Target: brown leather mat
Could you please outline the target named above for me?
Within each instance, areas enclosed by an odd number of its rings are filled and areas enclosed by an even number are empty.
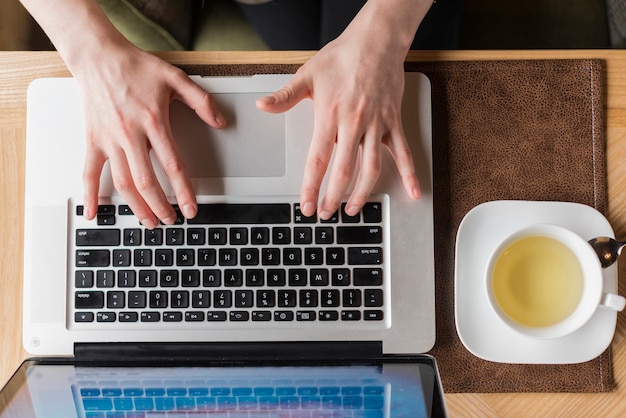
[[[406,70],[424,72],[432,82],[433,114],[434,189],[437,341],[431,353],[437,358],[446,392],[599,392],[613,390],[610,350],[590,362],[572,365],[517,365],[494,363],[479,359],[466,350],[457,336],[454,318],[454,253],[457,228],[466,213],[481,202],[504,199],[572,201],[590,205],[605,214],[606,204],[603,111],[603,63],[598,60],[542,60],[538,61],[482,61],[419,63],[407,63]],[[214,75],[248,75],[256,73],[294,73],[298,67],[293,65],[219,65],[183,67],[191,74]]]

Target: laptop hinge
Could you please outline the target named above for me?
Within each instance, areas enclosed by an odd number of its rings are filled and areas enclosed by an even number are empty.
[[[276,361],[285,360],[289,361],[308,360],[362,360],[380,358],[382,354],[382,342],[375,341],[353,342],[284,342],[206,343],[75,343],[75,357],[80,360],[93,361],[135,362],[140,361],[180,361],[184,362],[203,361]]]

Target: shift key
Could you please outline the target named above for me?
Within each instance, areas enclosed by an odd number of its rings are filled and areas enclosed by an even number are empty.
[[[353,265],[377,265],[382,264],[383,260],[383,253],[381,247],[353,247],[348,249],[348,264]]]

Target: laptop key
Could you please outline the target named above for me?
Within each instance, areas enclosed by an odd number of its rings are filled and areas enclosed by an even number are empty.
[[[87,292],[79,291],[75,293],[75,309],[98,309],[104,307],[104,292],[100,291],[91,291]]]
[[[121,238],[120,239],[121,234],[119,229],[76,229],[76,246],[119,246]]]

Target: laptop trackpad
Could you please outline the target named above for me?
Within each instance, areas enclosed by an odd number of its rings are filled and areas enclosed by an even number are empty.
[[[216,129],[209,126],[198,117],[192,109],[177,101],[172,103],[170,116],[173,134],[192,178],[215,177],[279,177],[285,175],[285,114],[268,114],[257,109],[255,101],[266,94],[260,93],[221,93],[211,95],[218,103],[220,109],[227,121],[227,127],[223,129]]]

